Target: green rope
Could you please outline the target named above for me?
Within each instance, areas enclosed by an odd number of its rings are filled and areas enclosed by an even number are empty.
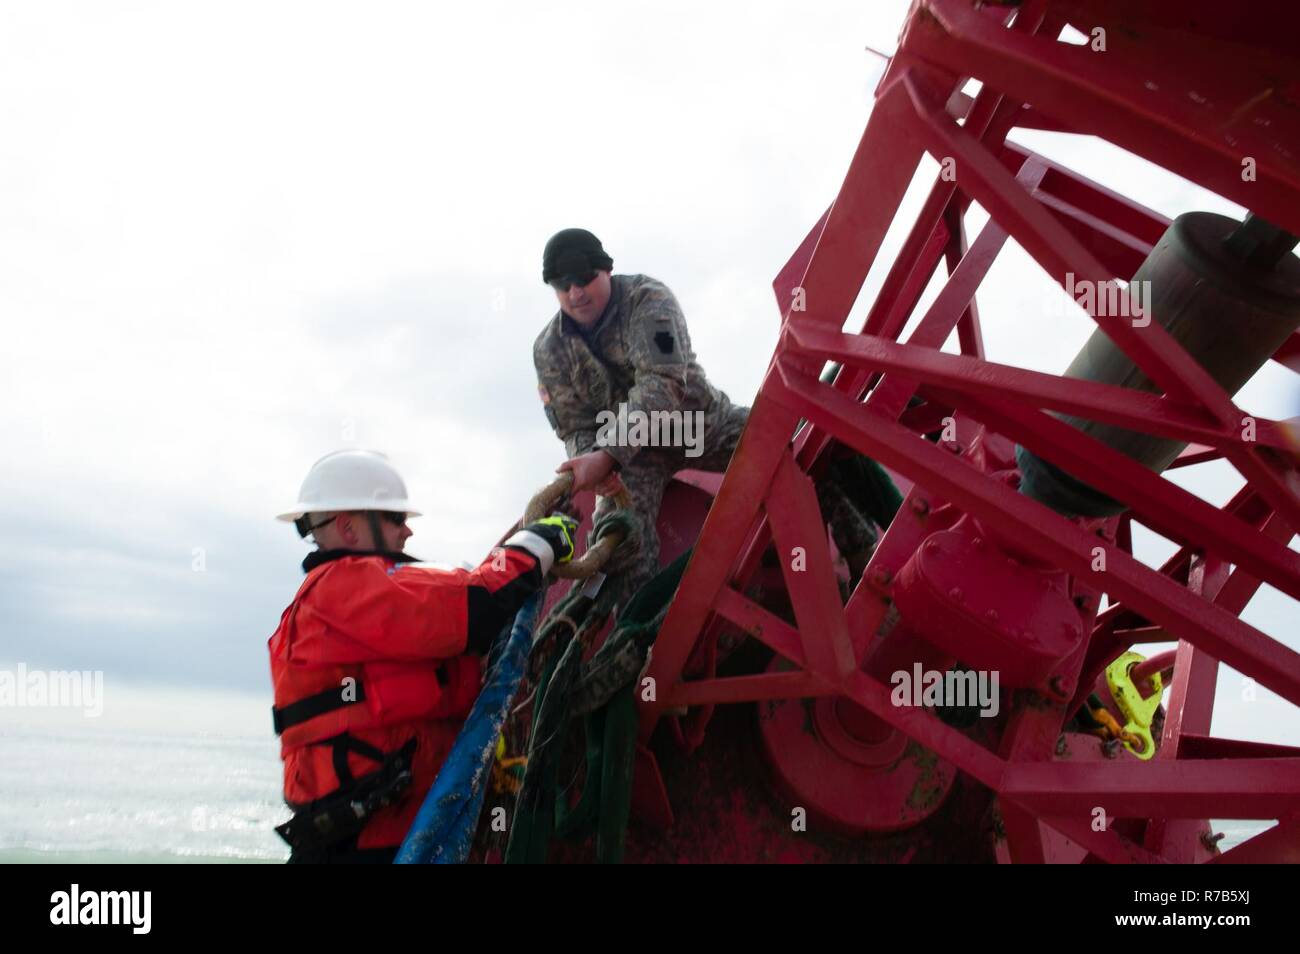
[[[644,663],[647,651],[657,636],[659,628],[688,564],[693,550],[688,550],[644,584],[632,597],[620,615],[616,628],[584,667],[582,676],[575,688],[574,714],[590,712],[603,705],[621,688],[636,678]]]
[[[638,721],[635,699],[635,685],[628,685],[603,708],[603,731],[604,753],[600,765],[601,795],[596,847],[597,861],[603,864],[616,864],[622,861],[630,812]]]
[[[581,840],[594,832],[600,809],[599,801],[600,787],[592,781],[601,777],[605,745],[602,713],[595,713],[584,718],[584,727],[586,739],[586,766],[588,783],[584,785],[577,805],[570,809],[567,802],[567,790],[557,793],[555,808],[555,834],[562,839],[573,841]]]
[[[508,863],[544,863],[552,836],[578,841],[595,833],[597,861],[614,864],[622,860],[630,809],[638,723],[634,682],[689,561],[690,550],[646,583],[630,600],[602,648],[585,664],[581,661],[582,641],[562,617],[568,615],[581,634],[603,624],[605,588],[582,620],[572,618],[576,602],[573,591],[556,605],[543,627],[551,637],[564,641],[539,678],[525,777],[517,803],[505,858]],[[586,745],[586,780],[577,804],[571,810],[557,777],[560,753],[570,717],[583,714]],[[612,589],[617,597],[622,588],[616,584]]]
[[[544,756],[551,737],[561,731],[567,723],[567,712],[561,720],[554,701],[547,707],[547,699],[560,700],[563,694],[552,696],[556,673],[561,670],[561,664],[573,654],[570,650],[579,644],[570,639],[563,652],[550,660],[539,679],[534,701],[533,728],[530,739],[524,780],[518,797],[505,856],[506,863],[545,863],[550,839],[557,768],[555,760]]]

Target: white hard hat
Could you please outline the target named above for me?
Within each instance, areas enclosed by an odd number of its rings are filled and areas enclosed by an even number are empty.
[[[381,452],[363,450],[339,450],[326,455],[313,464],[302,484],[294,509],[277,515],[277,519],[293,522],[310,513],[361,511],[387,511],[404,513],[410,516],[420,516],[408,501],[406,486],[399,473]]]

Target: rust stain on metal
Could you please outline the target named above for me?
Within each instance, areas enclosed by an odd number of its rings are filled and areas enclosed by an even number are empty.
[[[934,806],[945,790],[938,758],[934,752],[913,743],[909,748],[908,754],[918,772],[918,777],[906,801],[906,807],[923,811]]]

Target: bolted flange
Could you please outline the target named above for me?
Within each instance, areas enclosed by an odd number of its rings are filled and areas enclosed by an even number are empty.
[[[923,822],[940,808],[956,781],[956,768],[844,697],[814,699],[777,700],[759,703],[760,737],[780,790],[795,805],[807,809],[809,815],[836,832],[851,834],[905,830]]]

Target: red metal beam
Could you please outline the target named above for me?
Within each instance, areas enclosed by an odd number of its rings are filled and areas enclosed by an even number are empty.
[[[965,226],[960,209],[951,204],[945,211],[945,223],[950,234],[950,239],[944,253],[945,262],[951,279],[968,250]],[[973,296],[958,321],[959,346],[962,354],[982,359],[985,355],[978,310]]]
[[[807,668],[803,645],[799,631],[775,615],[729,587],[724,587],[717,596],[714,610],[725,619],[760,641],[802,669]]]
[[[1005,797],[1019,802],[1038,815],[1071,815],[1090,820],[1094,808],[1104,808],[1106,815],[1124,818],[1207,818],[1270,819],[1295,810],[1295,793],[1300,790],[1300,759],[1234,759],[1228,772],[1218,762],[1181,760],[1138,762],[1133,760],[1078,763],[1018,763],[1007,765],[999,792]]]
[[[1132,506],[1140,520],[1170,539],[1210,547],[1295,598],[1300,600],[1300,555],[1261,536],[1251,526],[1223,512],[1092,437],[1047,414],[1006,401],[991,402],[943,389],[934,389],[939,397],[963,408],[974,417],[1105,494]]]
[[[1092,550],[1098,539],[1042,505],[989,478],[978,476],[973,469],[879,414],[794,371],[786,371],[778,361],[782,394],[770,377],[767,391],[791,407],[796,407],[861,452],[946,498],[962,509],[991,524],[1019,527],[1018,543],[1048,563],[1086,580],[1092,575]],[[1183,588],[1113,547],[1107,561],[1105,590],[1144,614],[1294,702],[1300,700],[1300,656],[1234,616],[1192,595]],[[1254,537],[1236,542],[1253,553],[1260,548]],[[1073,428],[1033,412],[1077,435]],[[1220,512],[1203,504],[1217,517]]]
[[[1282,745],[1233,739],[1213,737],[1202,734],[1185,734],[1182,737],[1179,753],[1179,758],[1192,759],[1283,758],[1300,759],[1300,748]]]
[[[801,635],[808,670],[835,685],[855,667],[856,662],[845,624],[838,588],[826,544],[826,529],[811,480],[799,470],[787,452],[777,468],[768,499],[780,505],[766,507],[780,563]]]
[[[672,689],[664,701],[667,707],[690,706],[764,701],[769,700],[828,696],[841,694],[839,689],[820,680],[813,674],[800,671],[776,672],[684,682]]]
[[[958,185],[988,210],[1064,289],[1067,275],[1073,275],[1075,281],[1094,281],[1099,287],[1112,280],[1108,270],[1086,248],[1016,181],[986,149],[942,113],[917,77],[906,75],[901,80],[912,101],[918,132],[931,155],[954,158]],[[1132,313],[1125,307],[1117,314],[1099,314],[1092,317],[1111,340],[1127,354],[1147,376],[1173,398],[1200,405],[1223,424],[1240,423],[1240,416],[1220,386],[1156,321],[1138,329],[1123,315]]]
[[[849,335],[805,320],[791,321],[786,328],[791,344],[799,352],[857,367],[893,371],[920,383],[935,384],[990,398],[1015,397],[1042,409],[1058,411],[1161,436],[1222,446],[1239,444],[1241,426],[1227,427],[1213,422],[1200,409],[1177,403],[1165,397],[1114,385],[1057,376],[936,350],[918,348],[867,335]],[[1287,449],[1291,439],[1279,422],[1259,418],[1256,425],[1259,444]]]
[[[1231,46],[1204,35],[1192,46],[1177,34],[1163,38],[1133,34],[1120,23],[1108,33],[1106,54],[1099,56],[1087,46],[1061,44],[1053,37],[1007,30],[975,12],[967,0],[923,0],[927,15],[913,16],[904,50],[1006,92],[1026,93],[1036,109],[1068,122],[1081,133],[1096,135],[1201,184],[1247,208],[1268,209],[1272,221],[1300,234],[1300,170],[1287,144],[1300,140],[1294,108],[1272,95],[1278,76],[1296,76],[1296,59]],[[1244,156],[1256,159],[1255,176],[1249,180],[1242,175]],[[1209,17],[1208,24],[1224,22],[1222,6]],[[1206,61],[1216,64],[1213,72],[1203,69]]]
[[[1101,831],[1094,830],[1092,816],[1051,816],[1043,818],[1043,823],[1049,825],[1087,850],[1098,859],[1113,864],[1130,864],[1134,863],[1155,864],[1166,863],[1166,859],[1121,835],[1109,826]],[[1112,820],[1108,814],[1107,819]]]

